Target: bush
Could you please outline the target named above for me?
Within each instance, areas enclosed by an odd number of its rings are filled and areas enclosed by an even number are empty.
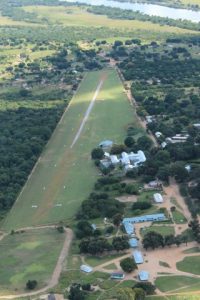
[[[125,192],[129,194],[138,195],[139,193],[138,187],[136,185],[132,184],[127,184],[126,189],[125,187]]]
[[[98,160],[96,159],[102,159],[104,155],[104,151],[100,148],[94,148],[91,153],[91,155],[92,159]]]
[[[123,270],[124,271],[128,273],[130,273],[134,270],[137,269],[137,266],[134,260],[132,260],[134,259],[129,257],[127,258],[126,258],[120,261],[120,265]]]
[[[38,284],[36,280],[28,280],[28,282],[26,284],[26,288],[30,290],[32,290],[36,288],[37,284]]]

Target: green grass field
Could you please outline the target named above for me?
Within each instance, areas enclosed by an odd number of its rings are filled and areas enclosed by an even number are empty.
[[[186,292],[190,290],[188,289],[193,286],[195,286],[197,291],[198,290],[199,290],[200,283],[200,279],[186,276],[160,276],[162,277],[158,277],[155,281],[155,284],[158,288],[160,290],[163,292],[183,292],[182,288],[186,287],[184,291]]]
[[[91,150],[99,144],[103,139],[110,139],[116,142],[123,142],[126,132],[127,125],[132,124],[137,128],[140,135],[143,132],[138,123],[135,112],[130,105],[123,90],[122,84],[115,70],[106,70],[102,71],[88,73],[82,83],[77,93],[73,98],[68,109],[57,127],[52,137],[46,147],[37,165],[19,197],[7,217],[3,226],[3,228],[8,230],[33,225],[59,222],[61,220],[68,220],[73,218],[81,203],[90,193],[97,178],[98,171],[91,160],[90,156]],[[102,76],[107,76],[105,80],[89,117],[77,142],[72,149],[70,147],[78,130],[93,96]]]
[[[5,237],[0,243],[0,289],[3,294],[8,292],[17,293],[25,291],[26,282],[30,279],[34,279],[38,281],[38,288],[45,286],[51,275],[54,269],[64,241],[65,235],[60,233],[55,229],[42,229],[40,230],[28,231],[24,233],[18,233]],[[46,255],[47,251],[49,255]]]
[[[177,263],[177,269],[181,271],[188,272],[193,274],[200,275],[200,256],[188,256],[190,257],[186,257],[181,261]]]
[[[185,217],[180,211],[176,210],[172,212],[173,221],[177,224],[182,224],[187,223],[187,221]]]
[[[146,227],[148,228],[143,228],[141,231],[143,237],[146,233],[153,231],[159,233],[164,236],[167,235],[173,234],[175,233],[174,228],[175,227],[169,226],[164,226],[166,225],[160,226],[152,225],[154,226]]]
[[[53,24],[61,24],[65,26],[69,26],[100,27],[104,26],[108,28],[114,28],[118,29],[131,30],[135,32],[139,30],[146,30],[159,33],[170,33],[185,34],[194,33],[194,31],[179,28],[171,26],[155,24],[151,22],[144,22],[136,20],[127,20],[111,19],[106,16],[102,15],[98,15],[91,13],[87,12],[86,9],[79,7],[62,7],[56,6],[52,7],[48,6],[27,6],[23,9],[28,12],[33,12],[37,14],[39,19],[45,18],[49,20]]]

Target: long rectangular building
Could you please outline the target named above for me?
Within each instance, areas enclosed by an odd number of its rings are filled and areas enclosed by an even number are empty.
[[[129,224],[144,222],[161,221],[166,220],[166,218],[164,214],[162,213],[158,214],[146,215],[141,216],[128,218],[124,218],[122,224],[123,222],[124,226],[129,226],[126,224],[130,223]]]

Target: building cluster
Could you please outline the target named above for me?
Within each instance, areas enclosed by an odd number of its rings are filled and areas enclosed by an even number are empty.
[[[113,155],[107,152],[104,153],[104,157],[101,161],[100,159],[100,166],[103,168],[108,168],[111,166],[115,167],[119,165],[120,165],[124,168],[125,172],[126,172],[133,169],[138,167],[140,165],[146,161],[146,159],[145,155],[143,151],[140,150],[136,153],[132,152],[128,153],[126,152],[122,152],[121,155]]]

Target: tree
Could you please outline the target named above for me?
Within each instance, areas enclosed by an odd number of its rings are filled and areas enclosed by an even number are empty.
[[[32,290],[36,288],[37,284],[38,284],[36,280],[28,280],[26,284],[26,288],[30,290]]]
[[[131,136],[129,136],[125,138],[124,143],[127,147],[131,148],[135,143],[135,141],[133,137]]]
[[[129,243],[128,242],[128,238],[126,236],[122,236],[120,237],[114,237],[112,243],[113,248],[117,251],[121,251],[127,249],[131,248],[130,247]]]
[[[92,160],[93,159],[102,159],[104,155],[104,151],[100,148],[94,148],[91,153]]]
[[[135,289],[136,288],[140,288],[145,291],[145,292],[147,295],[151,295],[155,293],[155,291],[156,287],[149,282],[139,282],[135,284],[133,288]]]
[[[125,271],[126,273],[130,273],[136,269],[137,269],[137,265],[134,260],[134,259],[129,257],[127,258],[126,258],[120,261],[120,265],[124,272]]]
[[[113,216],[113,224],[117,227],[121,224],[123,217],[122,219],[122,214],[119,213]]]
[[[71,285],[69,293],[69,300],[84,300],[86,296],[85,292],[82,289],[81,291],[81,286],[82,285],[75,283]]]
[[[78,222],[76,228],[77,226],[76,234],[77,238],[79,238],[88,237],[93,235],[93,230],[91,225],[88,221],[84,220],[82,220]]]
[[[143,137],[138,138],[137,143],[139,148],[143,150],[148,150],[150,149],[152,145],[152,141],[149,137],[145,136],[141,136]]]
[[[181,162],[175,162],[171,167],[171,175],[175,177],[175,179],[179,182],[183,182],[187,177],[188,179],[188,172],[185,168],[184,164]]]
[[[149,248],[150,248],[154,249],[162,246],[163,248],[164,244],[164,240],[162,235],[156,232],[152,231],[151,231],[146,234],[145,235],[142,241],[143,247],[147,250]]]

